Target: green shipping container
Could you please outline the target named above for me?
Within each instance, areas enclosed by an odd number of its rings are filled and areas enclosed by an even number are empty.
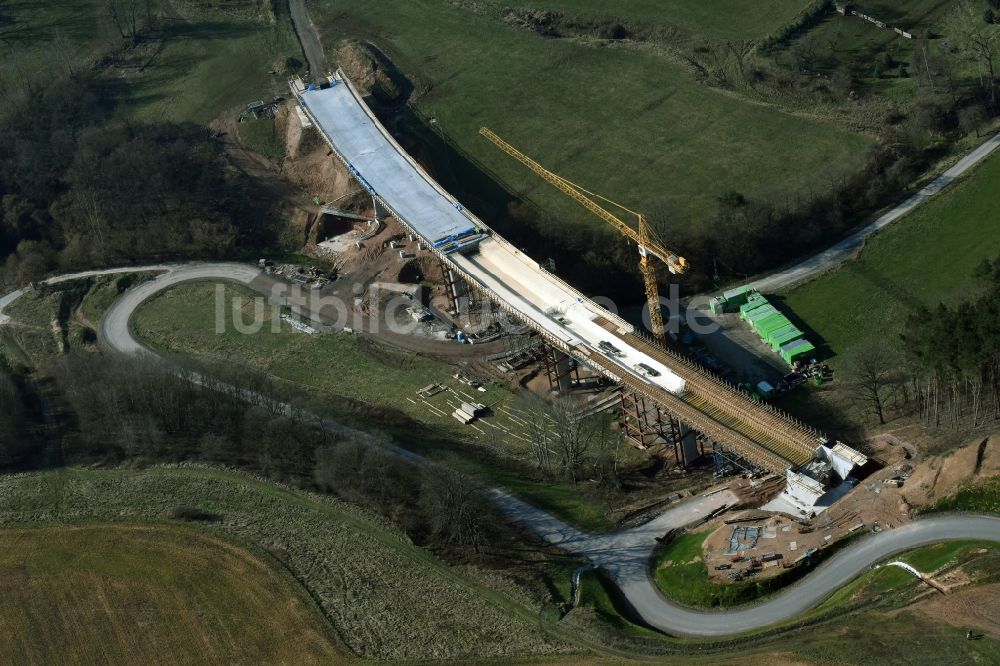
[[[762,321],[760,328],[760,332],[762,336],[766,336],[778,330],[792,325],[791,323],[784,314],[779,312],[780,319],[769,318],[766,322],[766,327]]]
[[[752,311],[761,307],[765,307],[770,305],[766,299],[762,297],[757,297],[747,301],[746,303],[740,306],[740,310],[741,318],[745,319]]]
[[[713,314],[718,315],[726,311],[726,307],[727,303],[723,297],[716,297],[710,300],[710,310]]]
[[[786,317],[778,311],[770,316],[763,319],[758,319],[753,322],[753,328],[761,337],[765,337],[766,333],[777,328],[785,326],[789,323]]]
[[[800,339],[782,346],[780,352],[781,357],[790,365],[796,361],[802,359],[815,352],[815,347],[806,340]]]
[[[723,292],[722,297],[726,304],[727,309],[738,307],[746,303],[751,296],[756,293],[750,285],[746,285]]]
[[[748,312],[744,319],[752,326],[754,321],[758,321],[762,318],[765,318],[777,313],[777,309],[770,305],[765,305],[765,306],[757,308]]]
[[[775,338],[780,335],[784,334],[788,332],[797,330],[795,326],[789,323],[779,328],[770,330],[765,337],[765,341],[771,344]]]
[[[778,353],[781,347],[803,338],[804,334],[796,328],[780,335],[773,336],[769,343],[774,351]]]

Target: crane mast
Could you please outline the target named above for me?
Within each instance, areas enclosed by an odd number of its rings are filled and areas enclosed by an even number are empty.
[[[547,169],[511,145],[487,128],[481,127],[479,133],[496,145],[501,150],[526,166],[552,185],[572,198],[613,227],[624,236],[637,244],[640,255],[640,270],[643,277],[649,312],[651,327],[655,336],[662,341],[664,334],[664,327],[654,264],[650,260],[651,255],[663,262],[671,273],[682,274],[688,269],[687,260],[664,247],[654,239],[645,217],[641,214],[598,194],[593,193]],[[637,218],[637,230],[596,202],[591,197],[599,199]]]

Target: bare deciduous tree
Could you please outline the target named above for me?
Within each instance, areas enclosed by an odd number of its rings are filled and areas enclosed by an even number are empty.
[[[525,419],[527,435],[530,441],[530,449],[533,463],[537,469],[545,473],[551,472],[554,463],[555,453],[553,441],[555,437],[554,424],[550,411],[550,406],[544,399],[529,391],[523,391],[516,403],[516,408],[526,415]]]
[[[726,45],[734,60],[740,75],[741,80],[747,81],[746,71],[746,67],[748,60],[756,45],[756,41],[744,39],[745,40],[727,40]]]
[[[948,34],[962,58],[975,64],[979,71],[982,86],[988,95],[992,106],[997,103],[996,68],[996,60],[1000,45],[1000,26],[984,22],[979,4],[970,0],[960,0],[955,6],[948,20]]]
[[[886,403],[901,380],[900,374],[901,360],[899,353],[883,341],[874,339],[859,344],[845,354],[843,373],[844,380],[842,388],[849,396],[868,408],[878,417],[880,424],[885,424]]]
[[[153,22],[154,8],[152,0],[106,0],[105,6],[108,15],[123,40],[127,38],[133,46],[137,44],[144,28],[151,26]]]
[[[480,485],[466,475],[441,465],[428,465],[421,471],[420,504],[435,536],[446,543],[470,546],[477,552],[490,541],[500,523],[494,506]]]

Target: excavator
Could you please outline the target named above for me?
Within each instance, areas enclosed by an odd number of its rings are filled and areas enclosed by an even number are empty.
[[[639,266],[644,282],[652,331],[659,342],[664,342],[664,328],[655,267],[649,257],[655,257],[665,264],[672,274],[684,274],[688,269],[688,263],[684,258],[666,248],[656,240],[645,217],[641,214],[609,199],[586,189],[545,168],[504,140],[488,128],[482,127],[478,132],[503,151],[526,166],[552,185],[575,200],[616,229],[621,234],[638,245],[640,257]],[[594,200],[595,198],[636,218],[637,223],[635,229]]]

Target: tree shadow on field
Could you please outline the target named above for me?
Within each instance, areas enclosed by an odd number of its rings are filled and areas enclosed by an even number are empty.
[[[788,306],[786,296],[778,294],[767,294],[767,300],[797,328],[804,333],[805,339],[812,343],[816,349],[816,360],[826,360],[836,355],[825,338],[802,319]]]
[[[502,178],[479,160],[465,151],[435,126],[435,122],[424,116],[410,104],[391,110],[374,108],[375,112],[408,153],[447,191],[501,235],[536,260],[551,258],[555,261],[558,275],[586,293],[597,293],[614,298],[627,298],[637,293],[641,284],[636,276],[627,274],[615,268],[603,267],[599,270],[581,259],[578,252],[573,250],[570,226],[548,216],[535,201],[523,194],[515,192],[505,185]],[[552,231],[566,229],[564,236]]]
[[[160,36],[166,40],[204,40],[237,39],[259,31],[263,27],[251,22],[223,21],[203,21],[193,22],[178,20],[172,20],[163,24],[160,28]]]
[[[888,277],[883,273],[864,262],[857,262],[853,267],[855,273],[876,289],[883,293],[887,299],[895,301],[906,307],[910,312],[916,312],[925,305],[908,287]]]

